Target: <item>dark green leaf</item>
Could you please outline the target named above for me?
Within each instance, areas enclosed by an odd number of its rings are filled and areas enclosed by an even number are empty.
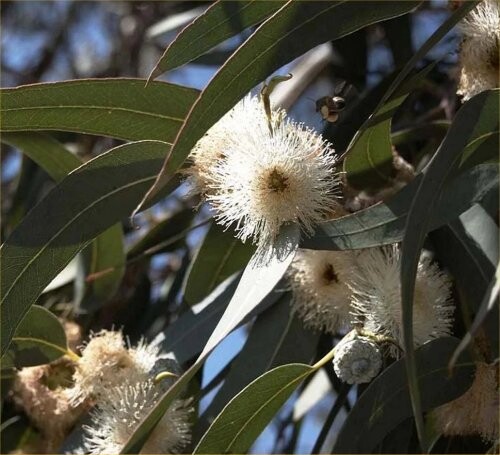
[[[329,250],[358,249],[398,242],[403,238],[406,220],[410,205],[424,175],[420,174],[416,179],[405,187],[387,202],[378,204],[353,214],[334,220],[322,223],[317,226],[315,234],[311,237],[302,239],[301,247],[310,249]],[[456,218],[474,204],[490,198],[498,192],[498,165],[486,164],[477,166],[463,173],[450,182],[446,186],[437,206],[431,213],[432,217],[428,231],[438,228]]]
[[[479,0],[466,2],[457,8],[457,10],[450,15],[425,42],[406,64],[393,81],[381,100],[375,112],[386,103],[386,102],[393,94],[402,82],[410,73],[415,66],[436,44],[440,42],[453,27],[470,11],[475,7]]]
[[[84,282],[81,287],[85,289],[84,294],[76,300],[84,299],[85,302],[78,301],[78,307],[88,307],[88,301],[104,302],[115,293],[121,281],[124,271],[123,265],[125,261],[122,229],[121,224],[116,224],[98,236],[87,249],[83,257],[84,265],[84,273],[83,280],[92,279],[89,283]],[[16,147],[38,164],[42,168],[57,182],[61,181],[68,174],[82,164],[81,160],[64,147],[56,140],[47,134],[32,132],[24,132],[20,133],[2,133],[2,141]]]
[[[47,134],[31,132],[23,132],[19,133],[2,133],[1,137],[1,141],[10,145],[18,149],[45,170],[53,180],[57,182],[61,180],[65,177],[72,171],[81,165],[82,161],[63,146],[56,140]]]
[[[398,146],[409,142],[418,141],[425,139],[435,138],[441,141],[447,132],[451,123],[445,120],[437,120],[430,123],[407,128],[392,133],[391,138],[392,144],[397,147]]]
[[[352,187],[360,189],[377,189],[390,183],[393,172],[393,157],[391,139],[391,123],[394,113],[403,102],[411,91],[422,81],[434,65],[430,65],[408,80],[388,102],[375,111],[365,125],[356,135],[349,146],[343,165],[347,180]]]
[[[300,233],[299,227],[293,224],[283,227],[276,239],[273,249],[269,254],[269,258],[264,261],[260,261],[256,259],[257,252],[245,269],[235,292],[225,311],[202,352],[201,357],[212,350],[226,336],[246,318],[275,287],[282,277],[293,259],[299,243]]]
[[[448,133],[429,164],[417,190],[407,217],[403,239],[401,263],[401,294],[404,343],[412,403],[422,450],[426,451],[426,445],[423,420],[421,412],[418,386],[416,381],[417,373],[414,358],[412,313],[416,271],[425,237],[431,225],[431,214],[434,213],[443,192],[444,185],[450,174],[457,172],[462,156],[462,151],[486,134],[499,129],[499,98],[500,90],[483,92],[470,100],[460,109],[452,124]]]
[[[46,286],[69,261],[95,237],[114,224],[128,216],[155,177],[168,146],[164,142],[144,141],[120,146],[90,161],[63,179],[24,219],[7,239],[0,249],[2,255],[1,274],[1,319],[2,353],[7,348],[17,326],[30,307]]]
[[[2,359],[2,368],[5,368],[9,364],[18,368],[33,366],[50,363],[67,353],[67,342],[64,329],[58,319],[49,311],[42,307],[34,305],[29,310],[17,328],[8,351]]]
[[[244,268],[252,256],[255,251],[255,247],[249,242],[245,244],[238,239],[234,237],[234,232],[230,231],[225,231],[218,225],[213,223],[208,232],[204,240],[191,263],[184,289],[184,298],[190,305],[200,301],[211,292],[220,283],[234,273]]]
[[[285,4],[285,1],[265,1],[251,0],[249,1],[218,1],[211,5],[207,10],[181,31],[165,51],[150,75],[149,80],[154,79],[165,72],[185,64],[202,55],[212,48],[249,27],[258,23],[273,13]]]
[[[332,453],[373,453],[373,449],[377,446],[388,433],[407,418],[412,416],[412,409],[408,386],[404,359],[400,359],[385,370],[368,386],[351,410],[338,436]],[[422,394],[422,409],[427,411],[454,399],[463,394],[471,385],[473,378],[474,366],[470,355],[463,354],[453,376],[449,377],[447,366],[449,359],[459,342],[456,338],[442,338],[425,344],[415,351],[418,375],[418,384]]]
[[[308,375],[315,371],[313,367],[303,364],[288,364],[276,368],[266,373],[251,383],[230,401],[214,421],[193,452],[199,454],[246,453],[254,441],[267,425],[298,386]]]
[[[124,248],[123,229],[120,222],[106,230],[95,238],[89,246],[84,249],[80,258],[81,273],[77,274],[83,282],[80,284],[83,291],[82,295],[77,298],[77,306],[81,309],[89,310],[100,306],[114,296],[120,285],[125,271],[125,255]]]
[[[179,363],[183,363],[200,353],[220,319],[236,289],[239,280],[239,276],[235,276],[228,279],[219,286],[201,302],[193,306],[187,311],[182,314],[178,319],[168,326],[166,330],[158,335],[155,339],[155,344],[161,344],[163,351],[174,353]]]
[[[156,139],[168,142],[173,141],[189,110],[199,94],[198,90],[163,82],[154,82],[145,87],[146,79],[90,79],[50,83],[43,83],[0,90],[1,102],[1,132],[51,130],[76,132],[108,136],[128,140]]]
[[[461,310],[467,326],[474,317],[474,321],[464,339],[468,342],[479,326],[483,323],[489,335],[489,344],[492,351],[491,360],[498,355],[498,316],[487,312],[497,313],[498,308],[490,304],[489,297],[493,291],[495,270],[498,263],[498,240],[499,236],[498,227],[496,223],[481,205],[476,205],[461,215],[459,219],[436,231],[431,236],[441,262],[449,269],[455,279],[455,283],[462,301]],[[492,207],[498,210],[498,191],[491,202]]]
[[[285,6],[263,23],[254,33],[232,56],[214,77],[197,100],[175,142],[172,152],[166,160],[154,186],[150,190],[146,198],[153,196],[172,176],[183,163],[192,148],[205,132],[247,93],[251,89],[273,72],[318,44],[339,38],[373,23],[407,13],[419,5],[420,1],[390,2],[355,2],[349,1],[315,2],[304,2],[288,1]]]
[[[291,312],[290,301],[290,295],[286,294],[280,301],[258,316],[241,351],[231,363],[230,371],[226,376],[222,386],[202,417],[206,425],[206,421],[218,414],[229,400],[256,378],[270,369],[277,366],[290,363],[310,363],[313,359],[318,339],[318,335],[304,329],[302,321],[298,320]]]
[[[154,226],[142,237],[138,241],[132,245],[126,256],[130,259],[137,257],[153,249],[156,254],[172,251],[180,247],[185,236],[185,231],[189,226],[193,218],[195,212],[191,209],[186,209],[166,218]]]

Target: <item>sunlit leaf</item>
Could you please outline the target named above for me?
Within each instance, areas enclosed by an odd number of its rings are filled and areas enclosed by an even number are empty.
[[[173,141],[186,116],[197,97],[199,92],[190,88],[163,82],[154,82],[145,87],[146,79],[85,79],[52,83],[43,83],[4,89],[0,90],[1,104],[1,132],[51,130],[76,132],[107,136],[128,140],[154,139],[169,142]]]

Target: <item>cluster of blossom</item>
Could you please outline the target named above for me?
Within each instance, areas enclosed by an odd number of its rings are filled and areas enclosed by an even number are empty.
[[[75,360],[65,358],[52,364],[22,369],[18,375],[15,388],[17,400],[36,426],[41,429],[48,442],[43,449],[51,453],[58,449],[67,432],[85,412],[90,409],[91,422],[83,427],[85,434],[82,447],[77,449],[77,453],[101,454],[120,453],[129,437],[155,405],[158,399],[171,383],[169,379],[155,381],[156,374],[165,369],[174,374],[179,372],[176,362],[163,357],[159,348],[141,341],[136,347],[127,346],[121,332],[103,330],[93,335],[81,352],[81,357]],[[176,400],[164,415],[144,445],[141,453],[176,453],[190,442],[189,416],[192,410],[186,400]],[[66,368],[66,383],[49,384],[51,378],[61,377],[61,365]]]

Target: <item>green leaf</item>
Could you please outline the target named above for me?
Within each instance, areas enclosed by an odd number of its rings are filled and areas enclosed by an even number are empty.
[[[302,321],[298,320],[291,311],[290,300],[290,294],[285,294],[276,304],[259,315],[252,327],[244,346],[238,355],[231,363],[230,369],[225,378],[224,383],[203,415],[202,418],[205,423],[220,412],[227,402],[252,381],[271,368],[288,363],[308,363],[312,361],[314,356],[318,339],[318,334],[304,329]]]
[[[461,215],[459,219],[432,233],[431,238],[436,248],[438,256],[443,265],[450,270],[453,275],[458,294],[462,301],[461,312],[465,326],[469,328],[464,338],[465,344],[469,342],[476,329],[481,325],[487,330],[492,359],[498,356],[498,308],[489,299],[490,294],[494,292],[495,271],[498,263],[498,246],[499,232],[497,224],[494,220],[481,205],[476,205]],[[494,210],[498,210],[498,192],[496,192],[491,203]],[[477,298],[484,295],[482,302]]]
[[[359,249],[394,243],[402,240],[405,228],[406,218],[412,201],[424,174],[419,174],[414,180],[400,191],[386,203],[381,203],[347,216],[319,224],[316,228],[316,232],[309,238],[303,238],[301,242],[301,248],[328,250]],[[498,192],[498,165],[484,164],[475,167],[463,173],[448,183],[436,207],[431,213],[431,220],[427,231],[432,231],[456,218],[474,204],[489,199]]]
[[[68,150],[59,142],[47,134],[32,132],[22,132],[20,133],[2,133],[1,137],[1,141],[16,148],[31,159],[47,172],[54,181],[58,182],[65,177],[72,171],[81,165],[82,161]]]
[[[193,452],[199,454],[246,453],[254,441],[263,430],[302,381],[316,369],[304,364],[288,364],[273,369],[252,382],[230,401],[214,421]]]
[[[85,295],[81,297],[87,302],[96,300],[100,303],[104,302],[116,292],[123,276],[125,258],[124,253],[123,234],[120,222],[99,235],[88,248],[84,258],[85,262],[84,271],[85,278],[90,275],[94,276],[91,282],[85,285]],[[58,183],[72,171],[82,165],[82,161],[49,135],[42,133],[28,132],[2,134],[2,141],[20,150],[34,161],[49,174]],[[78,302],[78,306],[89,306],[84,302]]]
[[[350,411],[344,424],[338,435],[335,445],[331,453],[373,453],[373,449],[379,444],[388,433],[407,418],[412,416],[412,410],[404,359],[400,359],[383,371],[367,388]],[[463,394],[472,384],[474,369],[474,364],[470,356],[464,353],[453,375],[449,377],[447,365],[449,359],[459,342],[456,338],[449,337],[435,340],[424,345],[415,351],[417,366],[419,387],[422,392],[422,409],[427,411],[454,399]]]
[[[245,244],[238,239],[234,237],[234,232],[230,231],[225,231],[218,225],[213,222],[204,240],[191,263],[188,273],[188,277],[184,287],[184,298],[190,305],[200,301],[211,292],[219,284],[234,273],[244,268],[252,256],[255,251],[255,247],[249,242]]]
[[[264,2],[256,0],[248,1],[217,1],[178,34],[173,42],[169,45],[151,73],[148,80],[154,79],[165,72],[185,64],[204,54],[212,48],[249,27],[258,23],[283,6],[287,2],[281,1]]]
[[[410,73],[416,64],[425,57],[430,50],[443,39],[446,35],[460,20],[464,18],[466,14],[474,8],[480,0],[465,2],[454,11],[424,43],[406,64],[393,81],[388,89],[380,101],[378,106],[375,110],[375,112],[386,103],[386,101],[390,98],[401,83]]]
[[[421,1],[389,2],[354,2],[350,1],[320,2],[305,2],[289,1],[282,8],[260,25],[254,33],[231,57],[219,70],[197,100],[176,140],[171,153],[165,161],[157,180],[146,196],[145,200],[154,195],[171,177],[184,162],[192,148],[205,132],[245,95],[250,90],[274,71],[319,44],[339,38],[371,24],[407,13],[419,5]]]
[[[48,363],[59,358],[67,353],[67,342],[64,329],[56,316],[43,307],[34,305],[29,310],[17,328],[8,351],[2,359],[2,369],[9,365],[19,368],[39,365]]]
[[[417,374],[414,356],[412,312],[416,272],[423,243],[431,223],[430,214],[434,212],[440,198],[449,175],[457,171],[462,157],[461,152],[484,135],[499,129],[499,99],[500,90],[485,91],[469,100],[459,111],[451,126],[449,131],[427,168],[426,172],[421,180],[407,217],[402,247],[401,268],[401,292],[404,344],[412,402],[421,449],[426,451],[425,430],[420,405],[418,385],[416,381]]]
[[[7,239],[0,249],[2,255],[1,272],[1,326],[2,354],[7,348],[17,326],[32,304],[51,280],[64,268],[66,264],[96,236],[128,215],[155,178],[168,145],[155,141],[145,141],[123,145],[111,150],[86,163],[65,178],[28,214]]]
[[[1,132],[51,130],[68,131],[113,137],[126,140],[154,139],[169,142],[173,141],[186,116],[199,93],[197,90],[164,82],[154,82],[145,87],[146,79],[87,79],[50,83],[45,83],[2,89],[0,93],[1,99]]]
[[[238,284],[239,276],[235,276],[227,279],[221,284],[201,302],[192,306],[155,338],[154,344],[161,345],[163,351],[168,352],[173,352],[180,365],[201,352],[227,306]]]
[[[428,65],[427,67],[408,80],[389,101],[374,112],[361,130],[356,134],[348,148],[343,164],[347,180],[352,187],[360,189],[377,189],[390,183],[393,172],[393,156],[391,140],[391,124],[394,113],[407,97],[410,92],[423,80],[434,65]]]
[[[247,317],[262,300],[274,289],[275,285],[279,282],[293,259],[299,243],[300,233],[298,226],[293,225],[283,227],[277,238],[274,247],[266,260],[259,260],[256,253],[245,269],[235,292],[223,315],[202,352],[201,357],[212,350],[216,345]]]
[[[195,212],[191,208],[177,212],[173,215],[168,217],[152,227],[148,232],[131,246],[127,253],[129,259],[135,258],[154,250],[155,254],[173,251],[181,246],[187,230],[194,216]]]
[[[228,305],[236,289],[240,278],[240,274],[235,274],[220,284],[201,302],[192,306],[155,338],[155,344],[161,344],[163,351],[174,353],[179,363],[183,363],[201,352]],[[251,313],[240,322],[241,325],[273,304],[279,299],[282,293],[276,291],[270,293]]]
[[[121,283],[125,270],[125,255],[124,246],[123,229],[120,222],[106,230],[95,238],[90,245],[83,250],[79,263],[81,272],[76,275],[84,282],[81,285],[83,290],[82,294],[76,298],[79,309],[86,311],[100,307],[104,303],[115,295]]]
[[[476,315],[469,329],[455,350],[449,364],[450,369],[454,368],[455,365],[459,356],[469,344],[478,331],[488,315],[498,303],[498,297],[500,290],[500,265],[499,265],[494,276],[491,281],[479,307]],[[498,316],[495,320],[498,321]]]

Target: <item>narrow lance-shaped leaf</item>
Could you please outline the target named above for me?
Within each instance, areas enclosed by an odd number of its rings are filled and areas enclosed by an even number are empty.
[[[154,82],[145,87],[146,79],[87,79],[50,83],[43,83],[4,89],[0,90],[1,102],[1,132],[51,130],[76,132],[107,136],[128,140],[154,139],[169,142],[173,141],[186,116],[197,97],[199,92],[194,89],[164,82]]]
[[[223,384],[198,423],[198,428],[202,425],[204,430],[208,425],[207,420],[218,414],[227,402],[252,381],[271,368],[288,363],[309,363],[315,354],[319,334],[304,329],[303,322],[297,319],[291,310],[290,301],[291,296],[288,292],[274,305],[259,315],[251,328],[245,344],[238,355],[231,363],[230,369],[224,380]]]
[[[200,356],[201,359],[209,352],[243,320],[273,289],[281,279],[294,257],[297,249],[300,237],[300,231],[297,225],[293,224],[283,227],[276,239],[272,253],[266,262],[256,260],[255,256],[246,267],[236,290],[220,321],[212,334]]]
[[[394,243],[402,240],[407,216],[411,202],[424,175],[418,175],[416,179],[385,203],[381,203],[347,216],[319,224],[313,236],[302,238],[301,247],[310,249],[329,250],[358,249]],[[475,167],[461,174],[450,182],[446,186],[436,208],[431,213],[431,219],[428,231],[433,230],[455,219],[473,205],[477,203],[486,203],[490,205],[497,205],[492,196],[498,193],[498,166],[493,164],[483,164]]]
[[[164,142],[144,141],[120,146],[88,162],[62,180],[24,219],[7,239],[0,249],[2,255],[1,272],[1,326],[2,354],[6,349],[17,326],[41,292],[72,258],[94,238],[109,227],[127,217],[157,173],[167,146]]]
[[[359,2],[343,1],[321,2],[304,2],[288,1],[282,8],[260,25],[251,37],[238,49],[218,72],[197,100],[177,137],[171,153],[167,158],[155,183],[144,199],[150,198],[166,183],[184,162],[192,148],[207,130],[244,96],[247,92],[277,69],[317,45],[327,41],[339,38],[371,24],[407,13],[419,5],[420,1],[392,2]]]
[[[120,222],[99,235],[91,244],[84,260],[86,273],[84,279],[89,275],[93,276],[92,282],[85,285],[85,299],[96,298],[101,303],[112,296],[116,291],[124,274],[124,255],[123,234]],[[3,133],[1,140],[18,149],[33,160],[57,182],[61,181],[69,173],[82,165],[82,161],[56,140],[47,134],[34,132],[22,132],[20,133]]]
[[[32,132],[22,132],[20,133],[2,133],[1,137],[1,141],[16,148],[35,162],[43,169],[45,170],[54,181],[59,182],[71,172],[82,164],[81,160],[67,149],[58,141],[47,134]]]
[[[374,113],[364,127],[356,135],[349,146],[343,165],[347,180],[351,186],[361,189],[369,188],[373,190],[389,184],[394,171],[393,164],[393,156],[391,140],[391,124],[394,113],[407,97],[410,92],[425,78],[434,65],[428,65],[427,67],[411,78],[398,90],[396,94]]]
[[[258,23],[283,6],[286,1],[267,1],[252,0],[248,1],[216,1],[202,14],[180,32],[161,57],[147,80],[155,79],[163,73],[192,61],[217,45],[247,28]]]
[[[316,368],[303,364],[288,364],[276,368],[264,374],[252,382],[229,402],[212,424],[200,441],[194,451],[195,454],[246,453],[256,438],[260,434],[297,387],[307,376],[314,372]]]
[[[255,250],[255,248],[250,242],[242,243],[239,239],[235,237],[233,231],[225,231],[218,225],[213,223],[191,263],[184,289],[184,298],[188,303],[193,304],[201,300],[212,291],[215,287],[229,276],[245,267]]]
[[[484,134],[498,129],[500,90],[486,91],[469,100],[459,111],[448,133],[428,166],[427,171],[421,181],[408,215],[403,240],[401,264],[401,289],[403,332],[409,383],[413,409],[422,450],[426,451],[426,440],[421,408],[413,345],[413,318],[412,311],[415,286],[415,278],[421,249],[430,224],[430,214],[434,211],[443,191],[443,187],[450,173],[457,169],[460,163],[461,153],[470,143]]]
[[[16,330],[10,347],[6,354],[1,358],[2,368],[6,368],[10,366],[19,368],[46,364],[68,353],[66,335],[64,329],[56,316],[46,309],[40,306],[32,306],[19,325]]]

